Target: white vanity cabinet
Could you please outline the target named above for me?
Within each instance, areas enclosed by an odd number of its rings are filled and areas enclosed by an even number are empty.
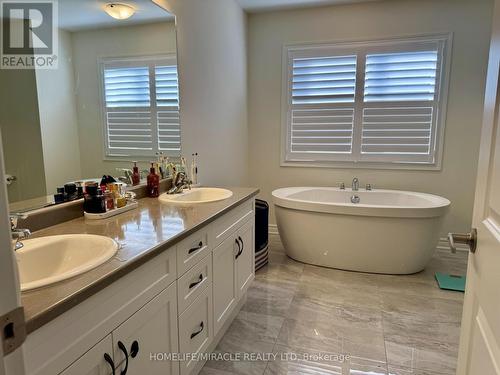
[[[243,302],[242,298],[254,276],[254,200],[250,199],[237,206],[211,223],[204,226],[175,245],[159,254],[29,335],[25,347],[27,375],[113,375],[110,363],[115,365],[115,374],[140,375],[193,375],[200,371],[203,363],[183,354],[204,353],[213,350],[230,322]],[[170,360],[169,355],[177,356],[177,360]]]
[[[116,373],[159,375],[175,375],[179,373],[179,368],[176,362],[164,361],[164,353],[176,353],[178,349],[177,328],[177,306],[175,285],[171,285],[129,318],[65,370],[60,375],[110,375],[114,366]],[[151,360],[150,354],[160,353],[155,361]]]

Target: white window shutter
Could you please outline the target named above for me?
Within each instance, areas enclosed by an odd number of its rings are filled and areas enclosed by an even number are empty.
[[[108,151],[112,154],[129,154],[139,150],[144,151],[152,150],[153,144],[151,124],[149,73],[148,66],[143,67],[136,67],[112,68],[104,70],[104,81]]]
[[[433,144],[436,119],[434,115],[438,105],[436,91],[438,72],[439,54],[436,46],[436,50],[391,53],[371,54],[366,55],[364,94],[364,104],[371,106],[363,108],[362,125],[361,148],[360,160],[375,161],[430,163],[434,162],[435,157]]]
[[[307,163],[328,166],[337,163],[377,168],[399,164],[409,167],[413,165],[437,166],[444,125],[445,103],[446,69],[449,63],[445,59],[448,36],[413,38],[406,40],[378,41],[362,43],[342,43],[331,45],[311,45],[286,47],[284,51],[285,74],[284,79],[284,93],[286,100],[283,107],[285,147],[283,153],[283,165]]]
[[[290,113],[289,146],[290,157],[298,160],[315,158],[315,154],[324,155],[347,154],[351,153],[352,145],[356,75],[356,55],[343,56],[292,57],[292,67],[290,79],[291,93],[290,97],[291,103]]]
[[[179,154],[181,150],[181,134],[179,108],[179,94],[177,69],[176,65],[155,66],[156,101],[157,109],[158,137],[158,144],[159,150],[169,153]]]
[[[103,102],[106,131],[106,156],[129,156],[150,157],[161,151],[167,155],[178,156],[181,150],[177,69],[175,57],[141,57],[137,58],[106,59],[103,63]]]

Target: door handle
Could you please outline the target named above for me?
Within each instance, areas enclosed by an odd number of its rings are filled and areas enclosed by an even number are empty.
[[[125,346],[121,341],[118,341],[118,346],[125,356],[125,368],[121,371],[120,375],[126,375],[126,374],[128,370],[129,359],[129,355]]]
[[[236,241],[237,241],[238,245],[238,246],[240,249],[240,250],[236,256],[236,258],[237,260],[242,253],[243,253],[244,247],[244,243],[241,237],[239,236]],[[241,243],[241,248],[240,245],[240,241]]]
[[[112,370],[112,375],[115,375],[115,366],[114,362],[111,357],[108,353],[105,353],[104,356],[104,360],[108,363]]]
[[[448,233],[448,240],[452,253],[456,253],[457,249],[456,244],[463,244],[468,245],[469,249],[471,253],[475,253],[477,246],[477,232],[476,228],[472,228],[471,233]]]

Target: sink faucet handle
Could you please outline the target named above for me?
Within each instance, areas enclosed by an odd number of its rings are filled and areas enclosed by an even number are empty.
[[[343,190],[345,190],[345,184],[343,181],[340,185],[340,189]]]
[[[367,191],[371,191],[373,188],[371,184],[369,183],[366,184],[366,189]]]
[[[9,214],[10,221],[11,225],[11,230],[13,230],[17,228],[17,224],[19,219],[27,219],[28,217],[28,215],[24,213],[16,213],[14,212]]]

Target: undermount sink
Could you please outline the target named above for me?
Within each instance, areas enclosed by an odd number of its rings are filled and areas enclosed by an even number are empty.
[[[181,193],[177,194],[169,194],[165,193],[159,196],[160,201],[165,202],[171,203],[190,204],[194,204],[211,202],[223,200],[229,198],[233,195],[232,191],[226,189],[220,188],[213,188],[204,187],[200,188],[193,188],[190,190],[185,190]]]
[[[41,237],[24,240],[22,248],[16,251],[16,255],[21,285],[21,291],[29,290],[52,284],[84,273],[102,264],[115,255],[119,247],[116,241],[104,236],[84,234],[72,234]]]

